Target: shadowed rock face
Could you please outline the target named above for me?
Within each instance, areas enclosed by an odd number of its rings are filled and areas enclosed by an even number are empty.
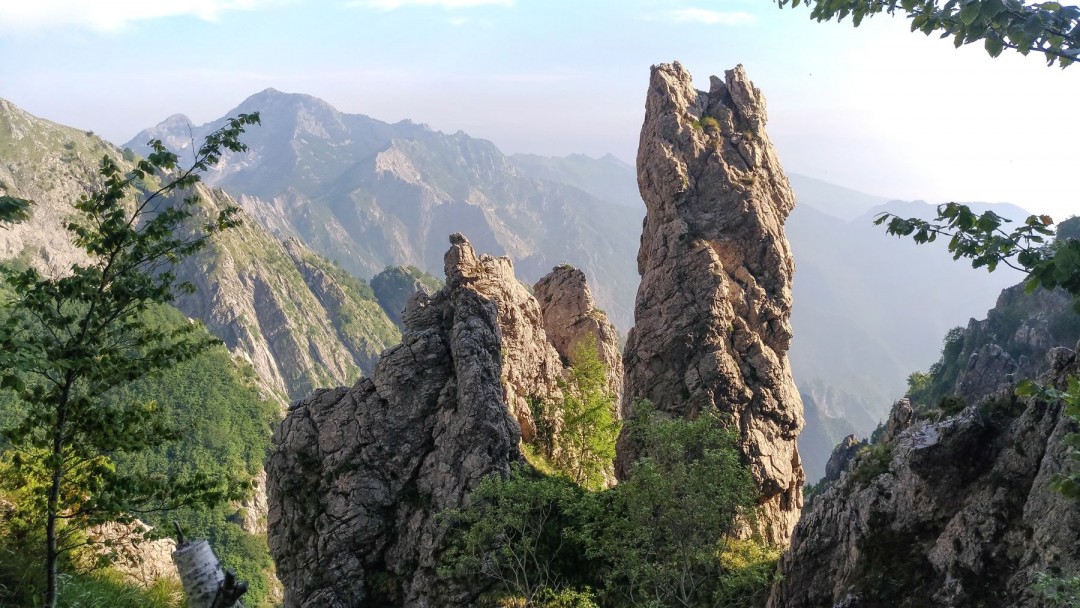
[[[1034,584],[1040,572],[1072,574],[1080,570],[1080,503],[1052,490],[1054,476],[1076,471],[1065,437],[1076,429],[1059,404],[1014,396],[1015,382],[1023,377],[1037,377],[1040,384],[1064,389],[1068,377],[1080,373],[1071,299],[1062,292],[1037,291],[1028,295],[1020,285],[1005,290],[985,320],[972,320],[957,340],[962,346],[946,364],[960,369],[953,390],[969,406],[950,418],[920,414],[906,398],[897,402],[878,442],[836,467],[835,475],[802,516],[778,568],[782,577],[772,590],[769,608],[973,606],[1039,607],[1057,605],[1036,593]]]
[[[269,490],[269,541],[285,591],[285,606],[397,606],[433,607],[463,604],[470,592],[442,584],[435,570],[444,535],[435,517],[443,509],[461,506],[469,493],[487,473],[508,473],[511,462],[518,460],[519,426],[509,414],[502,388],[501,337],[495,303],[457,281],[430,298],[421,295],[411,300],[403,319],[406,328],[401,344],[384,353],[373,375],[350,388],[322,390],[293,406],[274,436],[275,449],[268,462]],[[461,258],[467,243],[454,245],[446,259]]]
[[[817,498],[796,527],[791,545],[779,563],[782,579],[773,589],[770,608],[813,608],[840,605],[852,608],[944,606],[999,606],[1038,607],[1051,605],[1032,588],[1039,572],[1076,572],[1080,564],[1076,539],[1080,537],[1080,503],[1060,495],[1050,487],[1055,475],[1069,471],[1068,447],[1062,438],[1075,427],[1062,413],[1061,405],[1030,399],[1019,400],[1009,387],[983,398],[957,415],[939,421],[921,420],[873,447],[885,459],[876,462],[857,456],[846,471]],[[1058,347],[1046,354],[1051,368],[1039,382],[1062,387],[1068,374],[1077,374],[1074,350]]]
[[[724,82],[713,76],[709,93],[694,90],[690,74],[677,63],[653,66],[637,161],[639,185],[647,210],[638,258],[641,281],[636,300],[634,328],[630,331],[624,357],[626,373],[622,406],[624,416],[632,416],[634,400],[649,399],[661,412],[690,417],[709,407],[732,413],[741,432],[743,449],[761,490],[767,537],[779,543],[788,540],[802,504],[801,489],[804,477],[795,441],[803,423],[802,405],[786,356],[791,340],[791,283],[794,265],[782,225],[796,202],[765,130],[765,100],[740,67],[727,71]],[[618,465],[622,473],[633,457],[631,447],[622,441]]]

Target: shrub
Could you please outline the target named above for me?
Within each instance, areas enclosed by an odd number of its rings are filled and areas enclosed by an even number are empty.
[[[479,574],[483,582],[494,583],[510,598],[523,598],[523,606],[543,606],[543,599],[549,590],[564,587],[566,562],[572,562],[579,553],[570,546],[564,531],[581,498],[582,491],[563,477],[550,477],[536,474],[524,465],[516,465],[505,479],[496,474],[486,477],[472,493],[470,507],[442,513],[443,525],[449,526],[452,543],[444,558],[441,570],[442,575],[468,583]]]
[[[875,444],[863,448],[858,455],[859,460],[851,473],[851,483],[860,487],[865,487],[875,478],[889,471],[889,467],[892,457],[892,444]]]
[[[607,386],[607,368],[600,359],[596,337],[590,336],[575,345],[570,355],[571,365],[568,382],[559,383],[565,396],[557,412],[562,420],[556,440],[558,444],[553,464],[568,475],[574,483],[592,489],[600,489],[611,475],[612,463],[615,456],[615,446],[621,426],[616,414],[615,396]]]

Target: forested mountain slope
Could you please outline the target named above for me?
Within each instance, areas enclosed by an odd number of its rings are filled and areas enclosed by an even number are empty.
[[[297,242],[281,242],[248,215],[239,228],[220,234],[207,249],[180,266],[180,278],[197,286],[196,293],[180,298],[176,304],[184,313],[203,321],[233,352],[253,365],[266,389],[282,404],[305,395],[318,386],[353,383],[362,372],[370,372],[380,352],[399,338],[397,329],[382,310],[368,286]],[[35,200],[32,220],[0,232],[0,257],[17,257],[59,272],[81,259],[63,228],[74,201],[97,179],[96,169],[102,155],[107,154],[124,167],[132,157],[90,133],[68,128],[32,116],[0,99],[0,193]],[[195,190],[208,212],[233,203],[226,193],[199,185]]]

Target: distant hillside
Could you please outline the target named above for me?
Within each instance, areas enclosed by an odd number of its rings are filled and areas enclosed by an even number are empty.
[[[361,373],[371,371],[380,352],[398,339],[398,330],[380,308],[370,288],[297,242],[287,244],[274,237],[249,216],[240,228],[222,233],[208,248],[179,268],[180,278],[198,286],[197,293],[180,298],[176,304],[185,314],[203,321],[234,355],[252,363],[265,390],[281,405],[310,393],[314,388],[331,385],[351,385]],[[0,100],[0,193],[35,200],[34,217],[28,222],[0,231],[0,259],[18,258],[58,272],[83,259],[80,251],[71,246],[63,226],[73,203],[95,179],[100,156],[108,154],[123,167],[130,166],[119,149],[90,134],[31,116],[6,101]],[[228,194],[199,185],[196,189],[208,210],[233,203]]]
[[[260,110],[264,126],[247,139],[251,154],[227,159],[207,180],[236,196],[247,211],[279,238],[297,237],[310,247],[359,277],[370,278],[388,265],[412,265],[437,276],[442,274],[442,258],[450,232],[466,233],[478,250],[511,256],[520,277],[533,282],[564,261],[585,270],[598,302],[621,328],[629,325],[637,278],[635,262],[640,213],[610,203],[570,184],[527,176],[489,141],[472,138],[463,133],[445,134],[408,121],[391,125],[362,115],[343,114],[318,98],[269,90],[253,95],[228,114]],[[158,136],[182,154],[188,149],[189,129],[197,140],[221,124],[221,119],[202,126],[185,125],[173,118],[135,137],[126,146],[141,154],[149,138]]]
[[[864,214],[870,209],[889,202],[888,198],[867,194],[817,179],[793,173],[788,173],[788,178],[797,196],[798,204],[809,206],[821,212],[846,221],[852,220]]]
[[[606,202],[636,209],[645,209],[638,190],[635,167],[610,154],[595,159],[583,154],[574,154],[564,157],[549,157],[527,154],[515,154],[508,157],[512,164],[522,173],[531,177],[559,182],[577,187]]]

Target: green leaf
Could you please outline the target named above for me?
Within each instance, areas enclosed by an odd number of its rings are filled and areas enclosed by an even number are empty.
[[[985,44],[984,45],[986,50],[991,57],[998,57],[1002,52],[1004,47],[1002,41],[992,36],[988,36],[985,40]]]
[[[1044,26],[1043,17],[1041,13],[1035,12],[1025,20],[1023,28],[1024,32],[1034,37],[1038,37],[1042,31]]]
[[[30,200],[6,196],[0,196],[0,222],[15,223],[21,222],[27,220],[31,216],[30,210],[33,204]]]
[[[981,10],[981,6],[979,2],[973,0],[962,6],[959,15],[961,21],[966,25],[970,26],[978,17]]]

